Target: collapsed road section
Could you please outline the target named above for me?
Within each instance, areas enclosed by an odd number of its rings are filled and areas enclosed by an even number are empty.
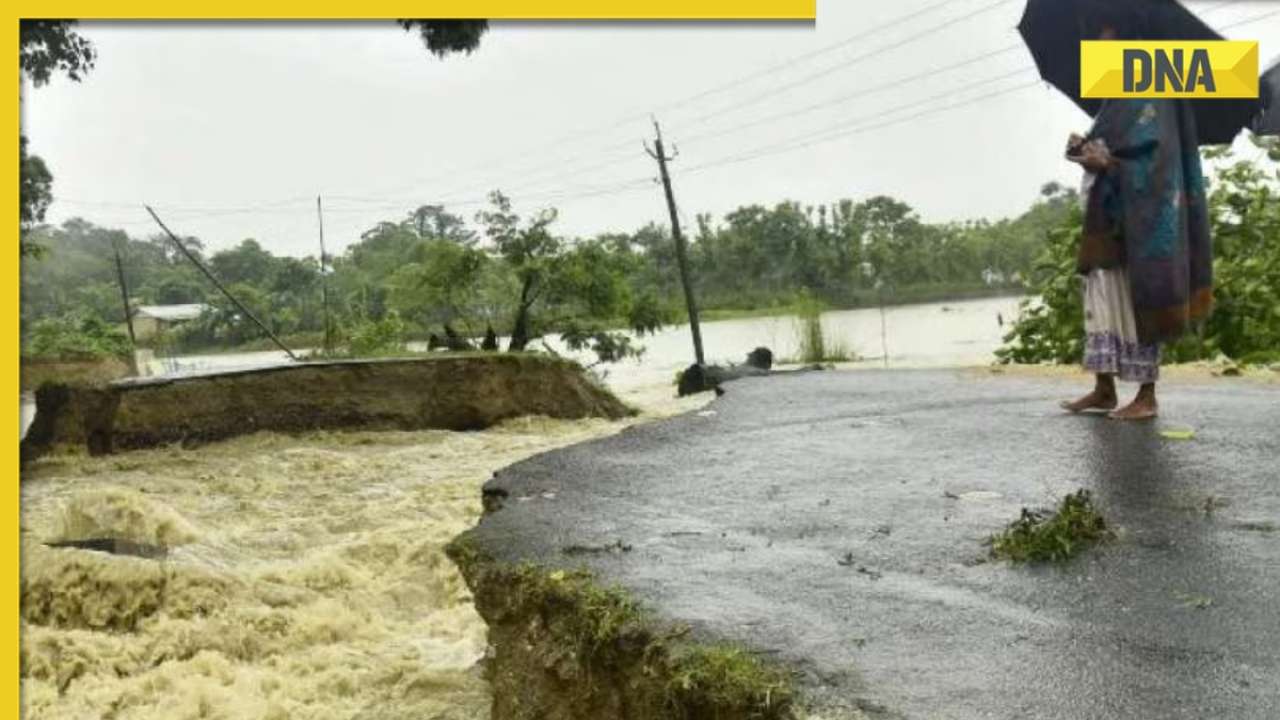
[[[589,417],[620,418],[631,412],[616,397],[594,382],[574,363],[547,356],[531,354],[452,354],[426,358],[303,363],[197,375],[124,380],[100,386],[44,385],[36,391],[36,416],[23,444],[23,457],[30,457],[56,445],[82,445],[95,454],[168,444],[211,441],[261,431],[296,432],[321,429],[412,430],[421,429],[478,430],[516,416],[539,415],[568,420]]]
[[[736,381],[708,409],[532,458],[499,472],[484,488],[486,516],[450,548],[489,627],[494,718],[774,718],[804,710],[816,717],[999,718],[1275,718],[1280,711],[1280,578],[1279,453],[1280,391],[1255,384],[1169,384],[1162,391],[1163,420],[1144,424],[1062,414],[1054,403],[1075,388],[1062,380],[1005,378],[950,371],[800,373]],[[1034,566],[992,560],[986,542],[1024,509],[1046,507],[1084,488],[1115,531],[1115,539],[1060,565]]]

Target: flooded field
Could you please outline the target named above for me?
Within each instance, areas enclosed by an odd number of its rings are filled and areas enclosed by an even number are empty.
[[[22,689],[26,718],[470,718],[487,716],[489,697],[475,665],[485,650],[485,628],[443,546],[480,516],[480,486],[495,470],[539,452],[616,432],[628,424],[693,409],[711,398],[675,400],[668,385],[622,393],[623,399],[645,411],[640,419],[621,422],[520,419],[483,432],[315,433],[301,438],[261,434],[190,450],[175,447],[99,458],[65,454],[44,458],[29,469],[22,485],[23,590]],[[44,546],[47,541],[107,537],[170,548],[166,559],[155,560]]]

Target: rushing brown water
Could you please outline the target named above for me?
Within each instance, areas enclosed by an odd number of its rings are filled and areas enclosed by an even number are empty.
[[[480,516],[479,487],[495,470],[536,453],[619,431],[632,421],[559,421],[529,417],[482,432],[318,433],[298,438],[264,433],[195,449],[169,448],[98,458],[62,454],[41,460],[25,474],[21,489],[23,558],[22,691],[26,718],[482,718],[488,714],[487,688],[475,668],[485,649],[485,628],[443,546]],[[44,546],[47,541],[105,536],[170,548],[161,561]],[[673,401],[670,385],[623,395],[652,418],[692,409],[709,397]]]

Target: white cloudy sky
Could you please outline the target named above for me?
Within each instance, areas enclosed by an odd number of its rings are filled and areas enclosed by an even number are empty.
[[[504,189],[522,210],[556,205],[564,232],[584,235],[666,221],[654,165],[640,143],[653,132],[647,114],[656,113],[681,155],[672,167],[681,212],[722,214],[740,205],[793,199],[812,204],[888,193],[910,202],[929,221],[1006,216],[1027,207],[1044,181],[1075,182],[1076,172],[1060,158],[1065,136],[1086,126],[1086,117],[1036,77],[1015,30],[1022,0],[820,1],[817,24],[496,23],[475,54],[438,60],[392,23],[88,23],[82,28],[100,52],[97,66],[81,84],[61,79],[24,93],[24,129],[56,177],[51,221],[80,216],[139,235],[155,232],[140,204],[152,203],[175,230],[220,249],[252,236],[279,254],[314,254],[316,245],[315,195],[324,195],[329,248],[342,248],[378,220],[396,218],[418,204],[442,203],[470,219],[491,189]],[[1191,4],[1229,37],[1260,40],[1263,60],[1280,56],[1280,2],[1205,0]],[[972,61],[941,75],[930,71]]]

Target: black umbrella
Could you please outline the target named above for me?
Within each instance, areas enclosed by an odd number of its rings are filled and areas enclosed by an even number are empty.
[[[1101,100],[1082,98],[1080,86],[1080,41],[1099,39],[1085,36],[1089,29],[1101,26],[1099,18],[1121,18],[1136,39],[1163,40],[1219,40],[1223,38],[1176,0],[1029,0],[1018,28],[1034,58],[1042,77],[1068,96],[1089,115],[1095,116],[1103,104]],[[1196,115],[1199,145],[1228,144],[1257,117],[1259,102],[1253,99],[1188,99]]]
[[[1264,73],[1260,81],[1260,97],[1263,108],[1252,128],[1255,133],[1261,135],[1280,135],[1280,62],[1278,62]]]

